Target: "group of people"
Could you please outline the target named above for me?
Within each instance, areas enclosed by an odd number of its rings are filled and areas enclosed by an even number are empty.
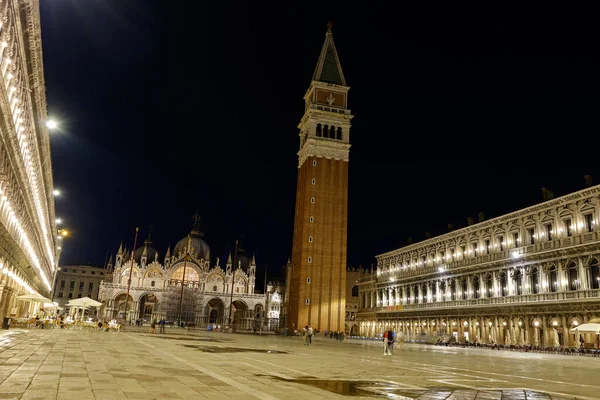
[[[150,332],[148,333],[153,334],[154,334],[157,323],[159,326],[159,333],[163,334],[165,333],[165,329],[166,321],[164,318],[159,320],[158,320],[155,318],[154,318],[151,323]]]
[[[306,325],[303,330],[304,332],[304,345],[311,345],[312,343],[312,337],[314,333],[314,332],[313,328],[309,325]]]
[[[383,355],[393,355],[394,345],[397,340],[397,336],[395,332],[391,330],[389,330],[384,332],[383,337],[384,351]]]

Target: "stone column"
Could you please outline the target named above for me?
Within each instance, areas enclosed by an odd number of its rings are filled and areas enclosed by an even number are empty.
[[[542,317],[543,337],[543,341],[542,339],[543,345],[544,346],[549,346],[549,328],[547,318],[545,315]]]
[[[566,316],[563,314],[561,317],[561,322],[563,330],[563,347],[567,348],[571,346],[572,342],[571,338],[571,334],[569,332],[569,327],[567,324]]]
[[[498,286],[498,280],[497,271],[493,271],[492,274],[492,293],[490,297],[495,297],[499,296]]]
[[[473,292],[472,276],[470,275],[466,277],[467,281],[467,290],[466,299],[472,299],[473,297],[472,291]]]
[[[586,272],[586,268],[584,267],[582,258],[578,258],[579,276],[579,282],[578,289],[581,290],[586,290],[590,288],[590,285],[588,279],[588,275]]]
[[[568,284],[568,279],[565,278],[565,271],[563,270],[563,266],[561,260],[557,261],[558,266],[557,271],[558,287],[558,291],[566,291],[569,283]],[[549,285],[553,284],[550,281]],[[566,281],[566,284],[562,283]]]

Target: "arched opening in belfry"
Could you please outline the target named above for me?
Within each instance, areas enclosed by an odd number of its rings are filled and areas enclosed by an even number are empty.
[[[319,124],[317,124],[316,129],[316,135],[317,137],[321,137],[322,135],[322,126],[319,122]]]
[[[324,125],[323,128],[323,137],[327,138],[328,137],[329,129],[328,125]]]
[[[337,128],[337,132],[336,139],[338,140],[342,140],[342,128],[340,127]]]

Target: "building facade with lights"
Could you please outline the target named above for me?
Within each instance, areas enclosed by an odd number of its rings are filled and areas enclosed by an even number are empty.
[[[590,186],[582,190],[505,215],[478,223],[377,256],[377,269],[359,276],[359,311],[357,315],[361,336],[376,336],[390,327],[409,340],[433,340],[441,336],[454,336],[460,343],[465,341],[516,345],[561,346],[579,346],[578,339],[569,330],[600,315],[600,232],[599,228],[600,186]],[[594,343],[598,338],[585,335],[586,342]]]
[[[0,206],[0,319],[6,316],[18,316],[30,305],[16,299],[20,294],[37,294],[50,299],[61,246],[56,230],[50,145],[46,124],[47,120],[46,99],[42,55],[39,0],[0,0]]]
[[[98,301],[100,283],[104,280],[105,269],[101,267],[97,267],[86,265],[64,265],[59,267],[59,269],[56,280],[56,287],[54,291],[54,295],[53,300],[59,307],[63,308],[65,313],[68,313],[68,302],[73,299],[88,297]]]
[[[277,326],[278,315],[266,312],[266,302],[278,303],[282,289],[266,287],[271,297],[261,293],[255,293],[256,262],[254,256],[250,259],[241,248],[238,252],[234,268],[231,254],[223,267],[217,257],[215,266],[210,264],[210,249],[196,224],[189,236],[182,239],[177,243],[172,252],[169,246],[163,259],[159,262],[159,255],[150,238],[146,239],[143,245],[131,252],[120,247],[113,266],[112,257],[109,262],[107,275],[99,289],[99,300],[103,305],[100,311],[100,317],[143,322],[147,323],[156,318],[178,323],[182,321],[203,327],[213,324],[223,327],[229,324],[229,311],[231,310],[232,330],[250,330],[257,326],[263,329],[276,328]],[[129,297],[127,295],[130,276]]]

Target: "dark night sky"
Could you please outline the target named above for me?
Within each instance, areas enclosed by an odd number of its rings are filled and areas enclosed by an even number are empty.
[[[140,226],[142,242],[150,224],[154,227],[153,239],[161,254],[189,232],[195,210],[202,214],[201,226],[214,257],[222,257],[242,234],[248,250],[256,253],[260,270],[267,264],[274,275],[291,254],[297,163],[298,131],[296,127],[303,113],[303,98],[317,61],[328,19],[334,20],[334,37],[350,91],[350,107],[355,115],[351,135],[348,264],[370,266],[375,255],[405,245],[408,236],[421,240],[425,231],[443,234],[449,222],[462,227],[468,218],[483,210],[488,218],[540,202],[542,185],[552,188],[557,196],[583,188],[583,174],[591,174],[599,183],[598,148],[599,32],[582,23],[515,21],[485,18],[434,18],[427,14],[396,13],[383,8],[340,9],[331,2],[309,7],[306,2],[284,8],[226,2],[190,2],[184,7],[165,1],[86,0],[42,1],[42,32],[49,113],[61,121],[62,131],[51,137],[55,185],[65,193],[57,202],[57,211],[73,234],[65,244],[61,264],[84,263],[103,265],[106,252],[115,253],[121,241],[132,247],[135,226]]]

